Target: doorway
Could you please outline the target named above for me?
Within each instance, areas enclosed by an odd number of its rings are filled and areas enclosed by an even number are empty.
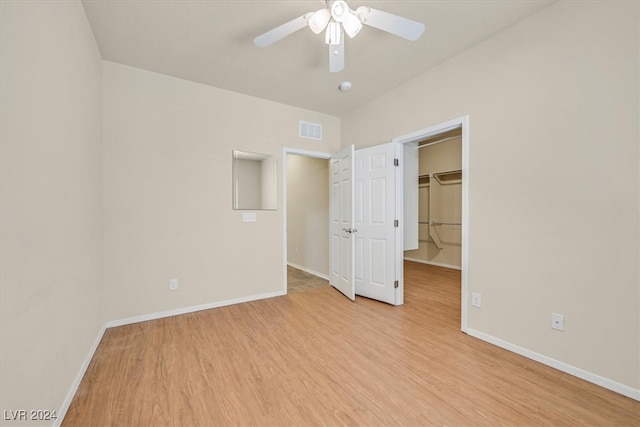
[[[352,145],[335,154],[319,153],[287,148],[283,149],[284,246],[284,294],[288,289],[288,270],[292,267],[302,266],[304,270],[323,278],[327,270],[330,284],[352,300],[358,295],[398,305],[403,302],[402,269],[401,234],[397,213],[400,203],[401,193],[398,158],[401,153],[402,145],[392,142],[355,151]],[[310,179],[309,171],[314,163],[322,166],[324,175]],[[310,248],[314,250],[315,256],[306,255]],[[315,180],[315,186],[310,189],[307,184]],[[296,214],[302,208],[304,214]]]
[[[329,259],[328,225],[329,221],[329,198],[328,175],[330,154],[289,148],[283,148],[283,205],[284,227],[284,280],[283,293],[304,291],[328,285]]]
[[[469,170],[468,166],[469,140],[469,117],[465,116],[445,122],[402,136],[392,139],[404,146],[404,181],[403,198],[405,226],[404,233],[404,250],[413,250],[404,254],[417,254],[416,250],[420,250],[419,235],[421,231],[426,240],[425,232],[433,242],[430,233],[438,239],[444,224],[451,229],[459,228],[460,249],[458,261],[454,259],[454,263],[459,261],[461,282],[461,310],[460,319],[462,332],[467,332],[468,304],[468,258],[469,248],[468,241],[469,219]],[[425,217],[420,218],[419,193],[419,145],[426,145],[430,143],[439,143],[449,138],[460,138],[460,167],[457,171],[457,166],[449,167],[453,173],[448,176],[451,182],[458,180],[460,193],[459,220],[455,218],[445,221],[441,214],[443,210],[437,209],[440,216],[423,221]],[[439,269],[444,265],[451,268],[451,261],[440,263]],[[442,182],[447,181],[446,177],[440,176]],[[420,228],[420,222],[429,222]],[[439,241],[440,246],[444,246],[442,241]],[[431,263],[438,266],[438,261]],[[423,178],[423,183],[429,181]],[[428,175],[429,180],[434,177]],[[450,255],[449,260],[453,259]]]
[[[461,185],[462,181],[461,128],[457,128],[420,141],[418,147],[418,248],[405,251],[404,260],[461,270],[461,204],[462,198]]]

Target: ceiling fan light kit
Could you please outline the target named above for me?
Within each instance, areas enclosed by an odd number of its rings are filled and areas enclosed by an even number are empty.
[[[322,32],[329,22],[330,18],[331,18],[331,14],[328,9],[322,9],[312,14],[309,20],[309,26],[312,31],[316,34]]]
[[[409,40],[414,41],[420,38],[424,31],[425,25],[419,22],[375,9],[363,6],[353,11],[344,0],[323,0],[326,7],[315,12],[308,13],[279,26],[255,38],[254,43],[260,47],[266,47],[291,34],[307,26],[317,35],[326,29],[325,38],[325,43],[329,45],[329,67],[331,72],[336,72],[344,70],[344,33],[353,38],[359,33],[364,24]]]
[[[351,12],[345,1],[341,0],[337,0],[327,4],[330,8],[332,17],[338,22],[343,22],[346,16],[351,13]]]
[[[362,28],[363,24],[357,16],[353,14],[349,14],[342,23],[344,30],[351,38],[355,37]]]

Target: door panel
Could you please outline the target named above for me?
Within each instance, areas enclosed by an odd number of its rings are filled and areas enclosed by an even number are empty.
[[[371,239],[370,245],[371,247],[371,275],[370,279],[372,285],[385,286],[387,285],[386,280],[388,275],[387,272],[387,262],[374,262],[377,260],[383,259],[387,254],[387,241],[384,239]]]
[[[354,181],[353,177],[354,169],[354,147],[352,145],[331,157],[330,163],[330,259],[330,284],[350,299],[355,300],[355,282],[353,277],[354,267],[354,247],[355,241],[353,231],[354,227],[353,222],[354,214],[353,209]]]
[[[356,243],[355,272],[356,294],[392,304],[399,303],[394,285],[396,278],[396,245],[398,228],[395,227],[396,202],[395,195],[396,187],[395,147],[394,143],[390,143],[355,151],[355,213]]]
[[[387,180],[385,176],[384,178],[374,178],[369,181],[370,192],[370,204],[371,224],[379,225],[383,225],[387,222],[385,204],[387,201],[388,197],[386,193],[387,187]]]

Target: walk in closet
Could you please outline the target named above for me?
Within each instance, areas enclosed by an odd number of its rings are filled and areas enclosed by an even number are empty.
[[[405,251],[405,259],[457,269],[461,269],[462,219],[462,172],[461,130],[457,129],[424,141],[419,144],[419,159],[418,172],[419,176],[418,205],[418,249]]]

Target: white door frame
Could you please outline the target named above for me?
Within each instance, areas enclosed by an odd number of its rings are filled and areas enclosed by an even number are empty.
[[[287,238],[287,167],[286,163],[287,159],[287,155],[298,155],[308,157],[330,160],[331,154],[329,153],[319,152],[293,148],[283,147],[282,154],[282,199],[283,221],[283,295],[287,295],[287,262],[288,264]]]
[[[419,130],[406,135],[393,138],[392,141],[397,142],[402,144],[419,142],[425,139],[459,127],[462,128],[462,234],[461,267],[461,331],[467,333],[468,307],[468,273],[469,251],[469,143],[469,115],[460,117]],[[404,257],[402,244],[398,250],[402,252],[402,257]]]

